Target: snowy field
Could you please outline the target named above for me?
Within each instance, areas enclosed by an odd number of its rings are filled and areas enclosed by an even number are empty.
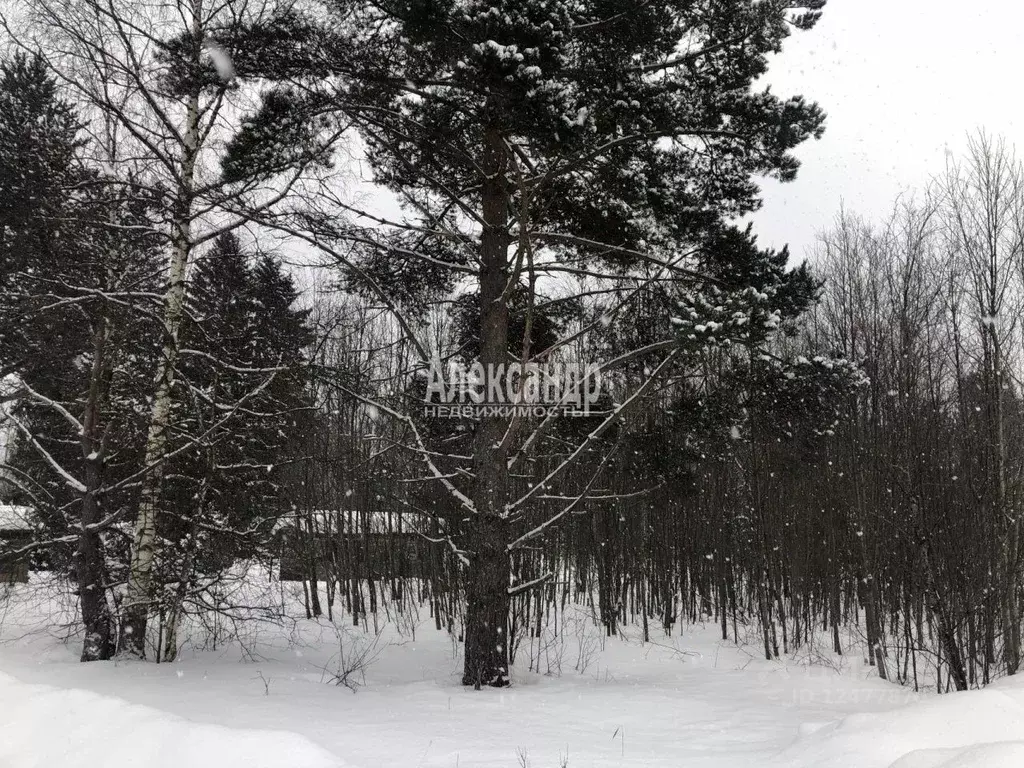
[[[520,647],[514,689],[473,691],[460,686],[458,648],[427,619],[367,630],[302,619],[267,626],[214,650],[186,649],[174,664],[77,662],[78,643],[35,629],[30,615],[44,603],[17,592],[4,605],[0,669],[0,764],[3,768],[128,766],[237,768],[397,768],[649,766],[653,768],[995,768],[1024,765],[1024,682],[1002,681],[984,691],[955,695],[918,694],[878,680],[860,658],[802,654],[779,663],[759,659],[754,635],[747,647],[719,641],[716,626],[694,627],[644,645],[629,626],[621,637],[603,638],[581,610],[576,627],[542,649]],[[341,686],[336,676],[359,657],[368,662]],[[541,673],[529,672],[530,656],[540,660]]]

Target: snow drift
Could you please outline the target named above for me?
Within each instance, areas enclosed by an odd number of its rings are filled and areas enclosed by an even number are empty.
[[[1024,681],[1013,678],[1000,681],[984,690],[932,697],[901,708],[882,712],[853,714],[818,728],[804,730],[800,738],[778,756],[778,764],[790,768],[963,768],[1018,768],[1024,764]]]
[[[161,768],[213,768],[343,768],[336,758],[304,737],[291,732],[236,729],[192,722],[160,711],[80,689],[63,689],[25,684],[0,673],[0,766],[7,768],[96,768],[102,766]]]

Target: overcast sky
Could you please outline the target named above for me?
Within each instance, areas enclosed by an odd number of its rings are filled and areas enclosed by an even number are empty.
[[[1010,0],[991,0],[974,4],[941,0],[829,0],[823,18],[812,31],[791,36],[782,54],[773,61],[768,80],[779,95],[801,94],[821,104],[828,114],[825,137],[797,150],[803,165],[794,183],[764,185],[765,207],[753,220],[762,244],[779,247],[788,242],[797,261],[813,246],[815,233],[830,225],[841,205],[870,218],[884,216],[901,191],[919,188],[944,169],[946,148],[959,155],[964,149],[967,133],[982,127],[1024,148],[1024,4]]]

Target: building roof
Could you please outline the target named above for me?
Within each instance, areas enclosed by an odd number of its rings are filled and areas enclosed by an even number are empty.
[[[386,533],[423,531],[431,518],[425,514],[413,511],[380,511],[314,510],[310,512],[294,512],[282,516],[275,525],[276,530],[294,526],[297,521],[305,522],[312,518],[314,526],[322,532],[359,533]]]
[[[33,529],[34,516],[31,508],[27,506],[0,503],[0,531],[27,531]]]

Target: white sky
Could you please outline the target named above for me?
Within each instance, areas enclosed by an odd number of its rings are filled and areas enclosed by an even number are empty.
[[[819,103],[828,113],[825,136],[796,150],[803,164],[795,182],[783,185],[768,181],[764,186],[765,207],[753,219],[761,244],[779,247],[788,242],[795,261],[806,257],[817,232],[829,227],[841,205],[874,220],[887,214],[899,193],[921,187],[944,169],[946,148],[959,155],[965,148],[967,133],[983,128],[1024,148],[1024,3],[1002,0],[967,3],[944,0],[830,0],[820,22],[812,31],[791,36],[782,54],[773,61],[767,79],[780,96],[800,94]]]

